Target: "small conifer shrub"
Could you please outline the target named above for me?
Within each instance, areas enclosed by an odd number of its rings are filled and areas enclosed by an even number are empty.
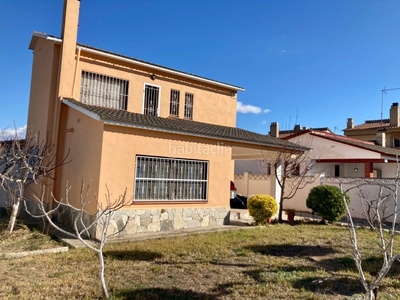
[[[274,214],[276,214],[278,207],[276,200],[272,196],[264,194],[258,194],[251,196],[248,200],[247,204],[249,213],[254,219],[257,225],[263,224],[268,222]]]

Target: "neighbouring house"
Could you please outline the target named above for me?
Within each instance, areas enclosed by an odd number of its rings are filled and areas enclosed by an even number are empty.
[[[358,125],[354,125],[354,121],[353,118],[349,118],[347,122],[347,127],[343,131],[345,136],[352,138],[369,141],[381,146],[393,148],[400,148],[400,109],[399,104],[396,102],[391,105],[389,112],[390,117],[385,119],[367,120],[362,124]]]
[[[377,178],[393,178],[396,174],[396,156],[400,154],[400,149],[395,149],[378,145],[374,142],[335,134],[327,128],[320,128],[310,129],[296,125],[292,131],[279,131],[279,125],[275,122],[271,124],[269,135],[296,143],[312,149],[308,154],[315,160],[317,164],[312,173],[323,173],[328,177],[354,177]],[[235,174],[242,174],[247,171],[251,174],[270,175],[272,169],[270,164],[265,158],[256,160],[238,161],[235,162]]]
[[[62,33],[60,38],[42,33],[34,33],[29,47],[33,52],[33,63],[28,122],[28,128],[33,132],[39,132],[41,138],[46,137],[57,144],[57,157],[69,156],[71,162],[59,167],[51,189],[56,199],[65,197],[66,184],[72,187],[69,194],[70,203],[79,207],[79,193],[82,178],[91,183],[90,189],[93,195],[98,195],[97,201],[102,201],[107,188],[116,196],[127,188],[127,194],[132,197],[132,204],[117,213],[116,217],[130,220],[122,233],[132,234],[148,231],[164,231],[229,223],[230,183],[234,178],[234,160],[260,157],[262,151],[271,151],[283,147],[303,151],[303,147],[284,140],[236,128],[236,116],[237,94],[245,89],[234,85],[210,79],[77,43],[77,36],[79,13],[79,0],[65,0]],[[68,211],[58,215],[59,221],[68,224],[71,217]],[[96,213],[96,201],[92,201],[87,207],[90,213]],[[48,192],[45,200],[52,208],[52,200]],[[114,232],[119,229],[119,222],[112,222]],[[41,194],[42,190],[38,188],[29,192]]]
[[[235,175],[239,175],[245,172],[256,175],[264,175],[268,176],[272,174],[272,166],[265,155],[258,159],[250,158],[246,160],[235,160],[234,171]],[[295,134],[309,130],[321,132],[333,133],[328,127],[314,128],[309,128],[299,125],[295,125],[292,130],[280,130],[278,122],[271,122],[269,136],[284,139]]]
[[[308,130],[318,131],[322,132],[333,133],[328,127],[314,128],[308,128],[304,126],[298,125],[300,124],[295,125],[293,129],[291,130],[279,130],[279,124],[276,122],[272,122],[270,128],[269,136],[270,135],[279,138],[283,139],[294,134]]]
[[[308,146],[313,149],[309,153],[316,162],[316,165],[312,173],[320,173],[327,177],[356,178],[392,178],[396,177],[397,157],[400,153],[400,149],[395,149],[377,145],[372,142],[356,139],[336,134],[312,130],[306,130],[285,138],[286,140]]]
[[[294,131],[290,134],[286,134],[283,139],[312,149],[306,154],[315,161],[315,166],[310,173],[310,176],[317,176],[321,178],[339,178],[343,179],[347,178],[356,180],[358,178],[394,179],[397,174],[397,157],[400,156],[400,149],[395,149],[378,145],[373,142],[357,139],[335,134],[328,130],[322,129],[307,129],[303,127],[301,130]],[[255,166],[257,160],[247,161],[248,167],[244,166],[245,162],[240,162],[240,171],[247,170],[240,174],[235,172],[235,185],[239,194],[269,193],[270,182],[274,179],[274,175],[269,176],[270,173],[267,160],[258,160],[258,170]],[[316,185],[322,184],[323,180],[318,179],[301,191],[300,189],[292,199],[285,200],[284,209],[294,209],[298,211],[308,211],[305,203],[309,190]],[[276,136],[280,137],[277,123],[272,123],[270,133]],[[355,201],[352,208],[357,212],[356,217],[362,217],[361,208],[357,206],[357,201]],[[235,170],[239,169],[235,165]],[[355,194],[352,199],[356,198]]]

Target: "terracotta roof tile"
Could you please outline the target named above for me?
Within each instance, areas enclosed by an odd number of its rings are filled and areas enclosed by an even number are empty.
[[[366,120],[365,123],[358,125],[354,126],[354,128],[344,129],[344,131],[362,130],[373,129],[383,129],[396,128],[400,128],[400,126],[391,126],[390,124],[390,120],[388,119],[384,119],[380,120]]]
[[[293,130],[283,130],[279,131],[279,138],[280,138],[284,139],[289,137],[293,135],[297,135],[298,133],[310,131],[311,130],[316,131],[333,132],[327,127],[322,127],[320,128],[312,128],[297,130],[291,129]]]
[[[182,119],[168,118],[159,117],[130,112],[123,110],[119,110],[84,104],[73,99],[63,99],[64,103],[75,108],[94,114],[101,120],[107,123],[124,126],[129,126],[154,130],[197,136],[201,136],[223,140],[227,140],[275,147],[284,147],[289,149],[308,150],[308,148],[299,145],[288,141],[234,127],[223,126]]]

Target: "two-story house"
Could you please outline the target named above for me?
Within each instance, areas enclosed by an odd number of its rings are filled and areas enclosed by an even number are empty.
[[[261,150],[273,151],[277,146],[298,149],[298,145],[279,139],[236,128],[236,116],[237,94],[245,89],[234,85],[210,79],[77,43],[79,11],[79,0],[65,0],[62,33],[60,37],[34,32],[29,48],[34,51],[28,122],[29,129],[33,132],[38,132],[41,138],[47,137],[56,144],[58,157],[68,156],[72,161],[58,168],[51,190],[57,200],[65,197],[66,184],[70,185],[69,202],[79,207],[79,195],[82,178],[91,183],[90,192],[98,197],[87,206],[89,213],[95,213],[97,208],[96,201],[102,201],[107,188],[116,196],[127,188],[127,193],[132,199],[132,204],[119,212],[118,217],[125,216],[130,220],[123,233],[133,233],[225,224],[229,222],[229,184],[233,177],[234,160],[260,156]],[[59,220],[67,222],[70,218],[67,211]],[[114,230],[118,230],[118,223],[114,222]],[[52,206],[51,196],[46,199]]]
[[[359,125],[355,125],[353,118],[348,118],[347,123],[346,129],[343,130],[344,134],[349,137],[373,142],[378,145],[385,147],[396,148],[400,148],[400,109],[399,104],[396,102],[391,105],[389,112],[389,118],[384,119],[368,120],[363,123]]]

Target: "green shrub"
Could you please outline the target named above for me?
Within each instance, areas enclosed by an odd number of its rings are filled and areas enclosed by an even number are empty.
[[[267,223],[270,218],[277,212],[278,208],[276,200],[272,196],[264,194],[259,194],[251,196],[248,200],[247,205],[250,214],[254,219],[257,225],[263,223]]]
[[[343,202],[342,194],[339,188],[335,186],[321,185],[315,187],[311,189],[307,198],[306,203],[307,207],[322,217],[326,221],[334,222],[340,219],[345,213],[345,206]],[[347,204],[351,203],[350,202],[349,196],[345,194]]]

